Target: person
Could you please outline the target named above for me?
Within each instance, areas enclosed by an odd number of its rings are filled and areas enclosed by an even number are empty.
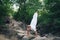
[[[30,30],[33,30],[35,32],[35,36],[36,38],[38,34],[37,33],[36,29],[37,21],[38,13],[36,11],[34,14],[31,22],[30,25],[27,25],[27,36],[29,36],[30,32]]]

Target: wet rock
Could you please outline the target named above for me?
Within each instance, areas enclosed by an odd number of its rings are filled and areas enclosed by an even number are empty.
[[[60,40],[60,37],[56,37],[52,40]]]
[[[45,37],[43,37],[37,36],[37,37],[32,40],[49,40]]]

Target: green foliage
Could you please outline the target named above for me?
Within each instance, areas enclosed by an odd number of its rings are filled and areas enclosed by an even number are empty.
[[[14,16],[15,19],[18,20],[25,22],[27,24],[29,24],[35,11],[39,9],[40,7],[41,9],[41,4],[40,6],[41,3],[37,1],[39,0],[30,0],[27,2],[26,3],[27,0],[21,0],[23,1],[19,0],[21,1],[17,3],[20,3],[20,7],[19,10]]]
[[[4,25],[5,24],[4,20],[5,22],[6,17],[10,16],[9,13],[12,13],[12,9],[10,8],[11,4],[11,1],[9,0],[0,0],[0,25]]]
[[[12,13],[12,9],[10,8],[11,4],[12,3],[8,0],[0,0],[0,33],[2,33],[6,34],[8,32],[8,28],[5,24],[7,23],[7,20],[10,20],[8,19],[10,15],[8,14]]]
[[[59,33],[60,28],[59,30],[60,26],[59,23],[60,25],[60,4],[59,6],[60,2],[59,0],[45,0],[44,4],[45,2],[45,9],[47,10],[47,14],[45,10],[45,13],[42,9],[42,14],[40,10],[41,17],[40,15],[38,22],[39,20],[40,22],[38,24],[39,28],[38,26],[38,30],[41,30],[42,34],[47,33],[51,33],[56,34],[54,33]],[[49,10],[49,11],[48,12],[48,10]]]

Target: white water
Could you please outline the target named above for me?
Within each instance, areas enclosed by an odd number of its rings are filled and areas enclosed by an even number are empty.
[[[31,30],[37,31],[36,30],[37,20],[38,14],[39,13],[35,12],[32,19],[30,24],[31,28]]]

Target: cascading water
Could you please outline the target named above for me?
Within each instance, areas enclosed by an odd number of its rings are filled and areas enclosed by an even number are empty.
[[[36,31],[36,27],[37,21],[38,14],[39,13],[35,12],[32,19],[30,24],[31,28],[31,30],[32,30]]]

